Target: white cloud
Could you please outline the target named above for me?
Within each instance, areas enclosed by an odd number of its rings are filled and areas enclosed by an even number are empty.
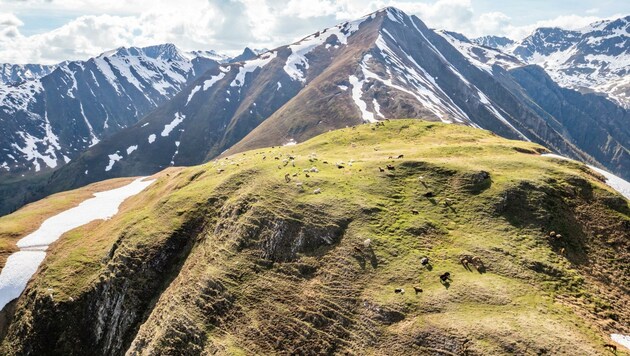
[[[422,2],[406,0],[185,0],[185,6],[182,0],[138,0],[116,1],[88,0],[0,0],[0,8],[8,12],[0,13],[0,62],[29,62],[52,63],[67,59],[84,59],[120,46],[142,46],[171,42],[186,50],[199,49],[212,49],[231,54],[239,52],[246,46],[257,48],[271,48],[295,41],[311,33],[344,20],[354,19],[386,6],[394,6],[420,17],[429,27],[446,29],[461,32],[471,37],[487,34],[505,35],[517,39],[522,38],[538,26],[580,27],[601,18],[593,15],[586,16],[570,15],[542,21],[526,26],[514,26],[509,16],[500,12],[475,13],[471,0],[437,0]],[[20,13],[39,14],[44,18],[47,11],[73,18],[62,26],[47,32],[26,36],[19,31],[29,26],[23,23],[27,17],[20,19]]]
[[[604,19],[600,17],[594,16],[564,15],[552,19],[539,21],[529,25],[521,26],[511,26],[513,25],[506,26],[502,32],[496,34],[502,34],[514,39],[521,39],[532,33],[536,29],[542,27],[559,27],[564,29],[575,30],[582,28],[594,22]],[[610,18],[616,18],[621,17],[621,15],[615,15]]]
[[[23,22],[12,13],[0,13],[0,28],[13,26],[15,27],[24,25],[23,24]]]

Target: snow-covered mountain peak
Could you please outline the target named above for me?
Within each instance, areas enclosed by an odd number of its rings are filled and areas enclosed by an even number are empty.
[[[472,39],[471,42],[475,43],[482,46],[493,48],[506,52],[510,48],[517,42],[509,38],[501,36],[486,35]]]
[[[84,61],[64,62],[50,69],[48,74],[14,84],[0,84],[0,130],[0,134],[4,139],[0,144],[0,166],[3,171],[21,171],[33,169],[37,172],[43,168],[55,168],[61,162],[68,162],[84,149],[92,146],[108,135],[136,122],[144,114],[178,93],[193,79],[218,63],[206,57],[207,53],[200,51],[199,55],[187,54],[171,43],[145,47],[121,47]]]
[[[498,49],[488,46],[483,45],[478,43],[478,39],[472,40],[468,39],[465,35],[456,32],[441,30],[435,31],[448,41],[451,45],[457,49],[473,64],[480,68],[484,69],[489,72],[492,72],[492,66],[498,65],[506,69],[517,67],[525,64],[517,58]],[[488,36],[486,36],[486,44],[489,41]]]
[[[563,86],[585,92],[598,92],[625,107],[630,107],[630,84],[627,78],[630,73],[630,15],[622,18],[599,21],[577,30],[569,30],[558,28],[540,28],[508,50],[525,62],[539,65],[546,69],[552,78]]]

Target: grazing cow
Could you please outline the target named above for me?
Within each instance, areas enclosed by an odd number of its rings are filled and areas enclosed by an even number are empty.
[[[420,263],[424,266],[428,265],[429,264],[429,260],[427,256],[421,258]]]
[[[359,247],[355,246],[353,248],[355,252],[360,253],[358,254],[363,254],[363,252]]]
[[[319,194],[321,193],[321,189],[319,188],[316,189],[312,192],[315,194]]]
[[[285,181],[285,182],[289,183],[291,181],[290,174],[288,173],[286,173],[284,177]]]
[[[441,282],[446,282],[452,280],[451,277],[450,272],[446,272],[439,276]]]
[[[397,159],[401,159],[404,158],[404,155],[402,154],[398,156]]]
[[[411,210],[411,211],[413,215],[418,215],[419,213],[419,211],[414,209]]]
[[[369,239],[364,240],[363,242],[363,246],[366,248],[370,248],[371,244],[371,239],[367,238]]]
[[[475,257],[472,257],[471,261],[475,266],[476,267],[484,267],[484,264],[482,260],[477,256],[473,256]]]
[[[460,259],[460,263],[468,270],[470,270],[469,264],[471,261],[469,256],[462,256]]]
[[[429,191],[429,192],[423,194],[424,197],[429,198],[435,197],[435,194],[433,192]]]
[[[423,291],[422,289],[415,286],[413,287],[416,295],[419,293],[422,293]]]
[[[385,167],[389,170],[395,170],[395,167],[392,165],[389,164]]]
[[[345,168],[343,165],[339,164],[338,163],[337,168],[341,169]]]
[[[394,291],[395,293],[400,294],[404,294],[405,292],[404,288],[396,288]]]
[[[384,169],[380,167],[378,167],[379,171],[381,172],[385,172],[385,169]]]
[[[309,178],[310,176],[307,172],[305,175],[306,178]]]

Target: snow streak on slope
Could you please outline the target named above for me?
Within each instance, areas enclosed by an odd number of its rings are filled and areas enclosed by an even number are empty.
[[[465,112],[454,103],[451,99],[442,89],[431,75],[408,54],[404,52],[402,48],[391,48],[381,33],[375,43],[381,55],[393,71],[388,71],[389,78],[382,78],[378,75],[369,69],[368,62],[372,55],[365,55],[361,63],[361,69],[365,79],[371,78],[379,81],[391,88],[401,91],[411,95],[443,122],[450,123],[454,121],[459,122],[470,122],[470,120]],[[403,52],[404,59],[397,54],[397,50]],[[394,38],[390,37],[391,41],[395,42]]]
[[[154,180],[144,181],[144,178],[140,178],[125,186],[107,191],[95,193],[93,198],[87,199],[76,207],[67,210],[44,221],[39,229],[18,241],[17,245],[21,250],[9,256],[6,264],[0,274],[0,310],[8,303],[20,296],[30,279],[34,275],[45,256],[48,246],[61,237],[64,233],[98,219],[108,219],[116,214],[121,203],[127,198],[137,194],[154,182]]]
[[[225,74],[230,71],[231,67],[227,66],[228,67],[220,67],[220,73],[215,76],[213,76],[209,79],[205,80],[202,85],[198,85],[191,90],[187,99],[186,106],[190,102],[194,95],[202,89],[205,91],[209,89],[216,83],[225,77]]]
[[[362,88],[364,81],[359,80],[356,76],[352,75],[349,77],[349,81],[352,87],[352,91],[351,92],[353,100],[360,110],[362,115],[362,119],[367,122],[374,122],[378,121],[374,118],[374,113],[367,111],[367,104],[361,99],[362,93]]]

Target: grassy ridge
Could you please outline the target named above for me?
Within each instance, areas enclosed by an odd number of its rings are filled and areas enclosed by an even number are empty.
[[[65,311],[103,286],[125,284],[127,300],[141,296],[152,300],[147,304],[128,302],[128,309],[138,308],[135,327],[128,330],[122,350],[168,353],[184,350],[234,354],[309,353],[387,354],[409,352],[488,354],[601,354],[606,332],[628,330],[628,242],[627,227],[630,221],[627,201],[611,191],[596,174],[581,165],[538,156],[544,149],[532,143],[506,140],[487,132],[462,126],[400,120],[333,131],[301,144],[250,151],[194,167],[169,169],[156,175],[158,180],[142,193],[126,201],[120,213],[107,222],[96,222],[68,233],[53,246],[43,268],[30,286],[29,298],[18,307],[30,311],[15,323],[3,345],[5,351],[17,352],[42,332],[32,321],[36,301],[52,293],[51,316]],[[151,290],[146,271],[164,259],[160,253],[177,238],[186,239],[188,247],[176,249],[176,262]],[[463,254],[481,257],[487,270],[466,270],[458,260]],[[437,277],[448,270],[453,280],[447,287]],[[548,238],[551,229],[565,236],[559,241]],[[423,256],[429,256],[432,269],[418,263]],[[372,242],[370,248],[360,247],[368,237]],[[406,294],[393,293],[395,288],[405,288]],[[416,296],[414,285],[424,290]],[[63,331],[72,334],[71,324]]]

